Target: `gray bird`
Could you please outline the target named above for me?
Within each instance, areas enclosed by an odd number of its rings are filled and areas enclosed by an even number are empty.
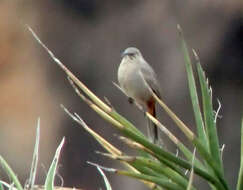
[[[141,53],[137,48],[133,47],[128,47],[122,54],[122,59],[118,71],[118,81],[121,87],[128,97],[136,101],[140,105],[146,108],[149,113],[155,117],[156,117],[155,104],[156,102],[146,84],[147,83],[149,86],[158,97],[160,97],[160,90],[156,75],[154,71],[150,65],[146,62]],[[156,125],[149,121],[148,126],[150,132],[152,128],[152,135],[153,141],[155,144],[158,140],[158,129]],[[144,80],[147,82],[145,84]]]

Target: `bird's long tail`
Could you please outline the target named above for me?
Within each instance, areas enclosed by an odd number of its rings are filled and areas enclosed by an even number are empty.
[[[158,128],[152,121],[148,119],[148,130],[150,133],[151,138],[152,136],[153,142],[153,143],[157,144],[158,142],[159,137],[158,134]],[[149,113],[156,118],[155,102],[154,99],[153,101],[149,101],[147,104],[148,110]]]

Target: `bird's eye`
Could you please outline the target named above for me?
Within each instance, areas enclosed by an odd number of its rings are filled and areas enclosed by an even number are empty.
[[[136,54],[134,53],[129,53],[129,55],[128,53],[129,57],[134,58]]]

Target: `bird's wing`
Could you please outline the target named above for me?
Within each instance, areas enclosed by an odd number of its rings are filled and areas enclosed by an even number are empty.
[[[160,94],[160,89],[156,74],[150,66],[150,65],[147,64],[146,67],[142,67],[141,69],[141,73],[143,76],[145,80],[150,87],[159,98],[161,97]]]

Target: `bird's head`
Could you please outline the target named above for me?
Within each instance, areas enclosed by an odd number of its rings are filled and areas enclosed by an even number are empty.
[[[140,50],[134,47],[129,47],[127,48],[123,51],[121,55],[122,59],[127,59],[127,58],[132,60],[135,59],[143,59],[143,57],[140,51],[138,51]]]

